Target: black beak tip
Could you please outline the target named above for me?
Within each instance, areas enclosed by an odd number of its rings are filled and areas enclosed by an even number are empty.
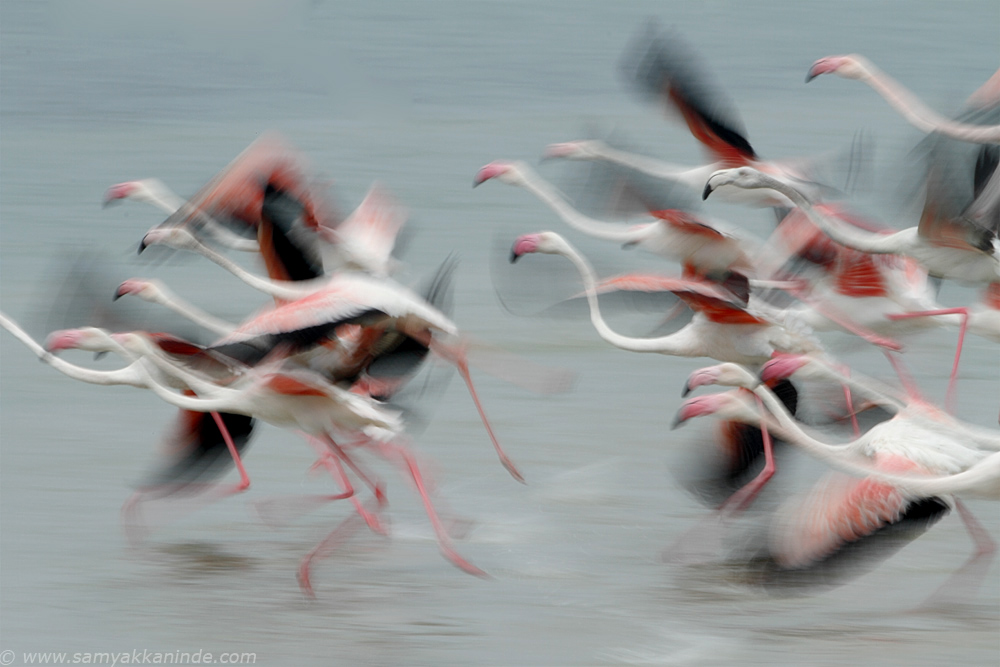
[[[509,256],[509,261],[511,264],[516,263],[520,256],[519,254],[518,254],[512,249]]]
[[[137,251],[137,254],[142,254],[143,252],[147,247],[147,246],[144,240],[139,243]]]
[[[688,396],[692,390],[689,383],[686,382],[682,390],[682,395],[681,393],[682,398]]]
[[[702,193],[702,200],[706,200],[713,191],[712,186],[707,182]]]

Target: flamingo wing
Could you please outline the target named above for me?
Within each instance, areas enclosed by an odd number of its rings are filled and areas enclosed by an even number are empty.
[[[207,413],[181,410],[164,439],[165,461],[142,485],[145,492],[154,489],[166,495],[180,491],[194,482],[203,482],[224,475],[233,463],[228,447],[213,417]],[[242,454],[248,446],[253,433],[254,419],[248,416],[228,413],[218,413],[231,437],[238,453]],[[193,392],[185,391],[185,395],[194,396]]]
[[[319,238],[307,224],[306,209],[301,200],[284,190],[278,189],[268,183],[264,190],[257,232],[259,247],[269,275],[272,279],[297,281],[314,279],[324,274],[322,258],[318,248]]]
[[[942,246],[993,252],[993,246],[1000,229],[1000,147],[993,145],[976,145],[937,135],[930,135],[917,148],[926,157],[927,169],[925,180],[925,203],[918,226],[918,233],[932,243]],[[972,109],[959,117],[961,121],[976,125],[1000,123],[1000,104],[990,108]]]
[[[721,89],[711,78],[694,50],[676,32],[662,36],[655,25],[649,24],[637,37],[627,51],[623,63],[623,69],[627,77],[644,93],[660,98],[665,104],[679,111],[694,137],[707,149],[713,160],[721,162],[727,166],[741,166],[756,158],[756,154],[747,139],[745,130],[733,106]]]
[[[687,304],[691,309],[702,312],[709,319],[716,322],[740,324],[766,324],[766,321],[747,311],[745,307],[746,302],[740,295],[712,282],[671,277],[645,273],[629,273],[601,280],[596,285],[598,294],[621,291],[658,292],[671,292]]]
[[[887,557],[926,530],[949,511],[949,505],[942,498],[909,496],[894,487],[871,478],[860,479],[830,472],[803,498],[797,498],[778,513],[772,527],[767,556],[768,583],[779,585],[828,585],[836,583],[844,567]],[[927,471],[908,459],[897,455],[879,454],[874,457],[875,466],[884,471],[918,473]]]
[[[336,228],[339,243],[350,255],[354,262],[376,273],[387,274],[392,252],[398,235],[407,218],[407,211],[377,182],[370,189],[365,198],[355,211]]]
[[[237,220],[254,228],[258,222],[267,185],[286,192],[300,200],[306,209],[309,226],[330,225],[334,222],[333,213],[326,207],[315,186],[306,176],[307,165],[304,158],[277,134],[268,133],[256,140],[205,185],[190,199],[189,204],[196,209],[218,216]],[[183,209],[167,220],[168,224],[182,224],[190,221],[195,217],[190,209]]]

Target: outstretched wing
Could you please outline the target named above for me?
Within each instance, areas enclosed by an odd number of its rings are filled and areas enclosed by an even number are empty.
[[[675,30],[663,36],[654,23],[649,23],[640,32],[626,51],[622,66],[626,78],[644,93],[658,98],[665,104],[679,111],[694,137],[705,146],[714,161],[719,161],[728,166],[739,166],[756,159],[756,154],[746,137],[746,132],[733,105],[708,73],[694,49],[684,41]]]

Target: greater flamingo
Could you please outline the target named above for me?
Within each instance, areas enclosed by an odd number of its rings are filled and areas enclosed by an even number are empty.
[[[552,144],[546,149],[545,156],[581,160],[604,160],[697,190],[714,170],[742,165],[752,165],[817,193],[829,191],[828,187],[814,182],[805,175],[804,162],[767,162],[760,159],[748,140],[745,129],[732,103],[712,78],[695,51],[675,32],[663,36],[655,25],[649,25],[639,33],[627,49],[622,68],[627,80],[645,96],[660,101],[668,111],[679,112],[692,135],[707,151],[711,163],[694,168],[677,165],[616,149],[601,141],[591,140]],[[728,189],[719,195],[728,201],[756,206],[789,207],[789,201],[782,193],[742,192],[735,189]]]
[[[929,133],[935,132],[962,141],[977,143],[1000,143],[1000,125],[987,126],[962,123],[946,118],[928,107],[914,95],[863,56],[853,54],[841,56],[830,56],[819,59],[811,66],[806,78],[807,82],[823,74],[835,74],[840,77],[862,81],[871,87],[910,123],[922,131]],[[999,69],[981,89],[972,95],[970,102],[978,107],[997,104],[1000,100],[1000,71]]]
[[[274,362],[248,370],[225,387],[217,385],[164,358],[145,336],[134,333],[110,334],[94,329],[60,332],[54,346],[60,349],[71,347],[101,351],[112,351],[135,360],[127,367],[113,371],[92,371],[61,360],[42,348],[11,320],[0,312],[0,323],[46,362],[70,377],[97,384],[126,384],[151,390],[163,400],[183,410],[202,412],[224,412],[254,417],[278,426],[299,429],[319,438],[338,454],[343,451],[330,435],[355,433],[362,436],[361,442],[390,459],[400,461],[413,479],[438,538],[443,555],[459,568],[478,576],[486,576],[484,572],[458,555],[428,496],[425,482],[414,457],[399,440],[404,434],[400,415],[359,394],[338,388],[315,373],[301,368],[285,368]],[[316,554],[315,550],[304,559],[299,574],[303,589],[310,593],[309,566]],[[195,387],[199,396],[182,395],[170,390],[177,382]],[[353,491],[345,477],[340,476],[346,487],[344,493],[326,499],[353,497]],[[358,507],[372,527],[378,527],[378,521]]]
[[[952,582],[965,584],[962,588],[976,586],[995,554],[995,543],[965,507],[947,494],[962,492],[996,494],[997,456],[970,449],[954,439],[942,441],[942,432],[913,427],[911,420],[890,420],[847,447],[825,444],[806,434],[767,391],[758,385],[753,390],[768,406],[767,428],[838,468],[866,476],[862,479],[850,479],[829,473],[805,497],[793,499],[774,517],[763,559],[765,573],[776,583],[794,583],[796,579],[825,578],[833,562],[859,554],[857,547],[882,536],[891,537],[881,550],[869,553],[884,557],[902,545],[900,537],[914,538],[947,513],[955,505],[977,548],[966,564],[933,595],[931,600],[948,600],[947,590]],[[694,398],[684,403],[678,413],[678,422],[708,413],[756,424],[762,415],[744,396],[730,392]],[[728,377],[723,383],[751,384],[757,380],[745,371],[711,371],[717,378]],[[927,478],[916,481],[914,473]]]
[[[753,168],[745,166],[714,172],[706,182],[703,195],[705,199],[719,188],[728,185],[750,190],[769,189],[783,193],[808,215],[813,222],[838,243],[865,252],[879,254],[897,254],[912,257],[922,264],[932,275],[971,282],[984,283],[1000,281],[1000,251],[995,234],[983,228],[958,219],[927,222],[936,226],[929,229],[925,224],[886,235],[874,234],[846,225],[816,209],[810,200],[799,191],[783,182]]]
[[[189,211],[198,221],[198,227],[202,230],[206,230],[213,239],[223,245],[232,249],[247,252],[260,252],[260,246],[256,241],[239,236],[230,230],[203,211],[195,211],[188,201],[173,192],[159,179],[152,178],[118,183],[108,188],[104,196],[104,207],[124,199],[130,199],[151,204],[171,215],[183,209]]]
[[[676,279],[671,290],[697,311],[690,324],[674,334],[657,338],[637,338],[621,335],[610,328],[601,316],[596,289],[596,279],[590,263],[564,239],[553,231],[521,236],[515,241],[511,253],[511,262],[528,253],[559,254],[570,260],[577,269],[584,283],[593,325],[602,338],[613,345],[629,351],[658,353],[676,356],[699,357],[703,356],[740,363],[759,364],[769,359],[775,351],[806,350],[819,351],[819,344],[814,340],[747,311],[741,302],[729,292],[709,283],[701,281]]]
[[[860,251],[878,254],[896,254],[914,258],[933,275],[990,285],[1000,282],[1000,247],[995,232],[958,218],[943,219],[925,207],[925,214],[920,226],[886,235],[871,234],[841,223],[817,210],[802,193],[773,178],[750,167],[741,167],[717,172],[706,182],[704,193],[706,198],[719,186],[726,184],[748,189],[773,189],[785,193],[819,227],[837,242]],[[944,309],[935,311],[919,310],[915,312],[889,314],[890,320],[912,317],[961,315],[958,344],[948,389],[949,405],[952,401],[965,332],[970,326],[970,313],[977,313],[971,325],[973,331],[995,340],[1000,339],[1000,331],[993,315],[980,316],[978,310],[958,309]]]
[[[219,344],[229,347],[235,345],[268,348],[277,343],[288,343],[299,349],[314,347],[339,326],[350,320],[378,330],[395,329],[433,351],[456,367],[465,382],[501,462],[514,478],[523,483],[523,477],[504,451],[494,433],[473,385],[463,344],[441,340],[440,335],[457,337],[460,331],[451,320],[424,299],[391,280],[354,272],[341,272],[329,277],[297,282],[272,281],[255,276],[230,260],[202,244],[181,226],[153,230],[144,237],[143,245],[153,242],[200,253],[254,287],[288,302],[243,325]]]
[[[523,162],[495,161],[481,168],[474,179],[474,186],[492,179],[511,185],[525,188],[553,210],[569,226],[590,236],[630,246],[635,246],[683,264],[687,275],[716,275],[737,272],[747,277],[753,275],[752,248],[747,241],[718,230],[693,214],[678,210],[650,211],[658,219],[653,222],[628,226],[596,220],[576,211],[554,187]]]

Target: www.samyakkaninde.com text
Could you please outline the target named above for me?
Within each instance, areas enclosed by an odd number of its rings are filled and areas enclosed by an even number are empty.
[[[136,649],[132,651],[108,652],[33,652],[20,654],[24,664],[66,664],[125,665],[160,664],[168,665],[201,664],[224,664],[239,665],[256,664],[256,653],[248,652],[227,652],[215,653],[202,650],[191,652],[177,650],[172,652],[153,651]],[[0,666],[11,665],[17,656],[13,651],[3,651],[0,655]]]

